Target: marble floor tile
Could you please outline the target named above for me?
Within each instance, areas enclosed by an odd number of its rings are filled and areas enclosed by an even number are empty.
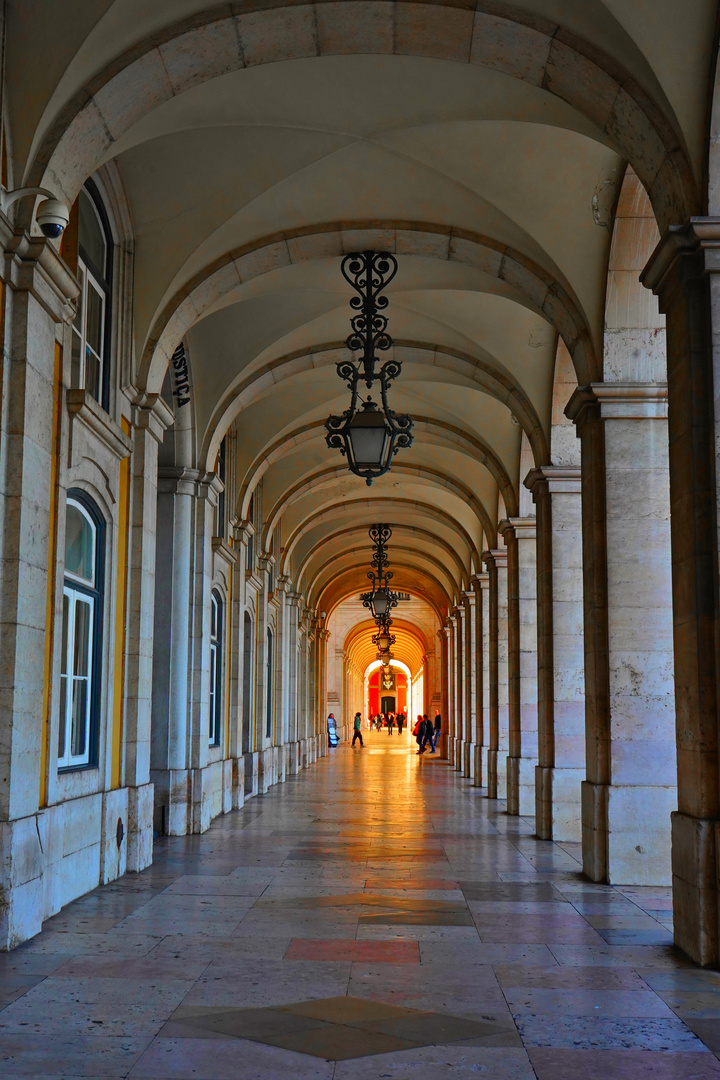
[[[537,840],[532,820],[514,817],[442,762],[420,761],[396,739],[388,745],[379,735],[362,760],[345,748],[214,823],[203,835],[158,839],[152,867],[83,896],[46,923],[41,934],[11,954],[0,956],[0,1075],[62,1080],[128,1076],[141,1080],[426,1080],[479,1077],[484,1080],[720,1080],[720,973],[699,970],[671,947],[671,897],[669,889],[617,888],[584,880],[576,846]],[[256,1041],[264,1031],[274,1045]]]
[[[720,1080],[720,1062],[710,1053],[680,1052],[652,1052],[632,1049],[620,1050],[597,1050],[533,1048],[528,1052],[538,1080],[645,1080]]]

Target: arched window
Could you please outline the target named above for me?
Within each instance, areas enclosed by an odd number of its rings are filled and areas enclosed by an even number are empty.
[[[272,735],[274,684],[273,676],[274,672],[273,641],[273,632],[268,628],[267,635],[267,696],[266,719],[266,735],[269,739]]]
[[[221,737],[222,689],[223,651],[222,647],[223,631],[223,604],[221,596],[217,590],[213,590],[211,596],[210,662],[209,740],[209,745],[220,746]]]
[[[58,737],[58,769],[74,769],[96,764],[99,718],[103,589],[103,556],[104,524],[95,505],[81,492],[69,491],[66,506],[65,551],[59,732]]]
[[[89,180],[80,193],[68,229],[72,234],[66,242],[75,249],[69,251],[63,244],[63,254],[75,272],[81,285],[76,317],[72,327],[72,386],[85,389],[107,410],[109,392],[110,288],[112,268],[112,241],[105,211],[95,186]]]

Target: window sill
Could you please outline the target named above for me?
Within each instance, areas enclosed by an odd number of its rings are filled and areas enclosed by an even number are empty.
[[[85,389],[68,389],[67,394],[67,408],[73,422],[81,422],[120,461],[130,455],[133,442]]]

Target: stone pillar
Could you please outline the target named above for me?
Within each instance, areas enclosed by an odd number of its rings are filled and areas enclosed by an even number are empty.
[[[538,575],[538,764],[536,772],[536,828],[539,838],[573,842],[581,841],[581,785],[585,777],[585,711],[584,688],[582,528],[580,467],[546,467],[530,471],[525,481],[536,504]]]
[[[506,768],[509,739],[508,654],[508,556],[505,549],[493,549],[483,553],[483,560],[489,573],[489,672],[490,676],[489,695],[490,696],[487,764],[487,779],[488,797],[494,799],[505,799],[507,795]]]
[[[59,451],[53,437],[62,379],[62,347],[78,290],[77,284],[48,241],[19,232],[13,234],[4,216],[0,216],[0,240],[4,249],[2,270],[3,350],[0,425],[0,637],[2,709],[0,715],[0,950],[10,949],[40,931],[45,912],[45,849],[48,839],[42,816],[38,815],[47,774],[43,774],[43,755],[48,745],[47,714],[44,706],[46,627],[52,537],[57,531],[57,518],[53,511],[54,459]]]
[[[450,763],[454,765],[455,755],[455,724],[456,720],[455,699],[455,672],[456,668],[455,653],[455,631],[452,618],[449,618],[446,624],[447,635],[447,678],[448,710],[446,722],[447,734],[447,756]]]
[[[476,591],[475,613],[476,621],[476,726],[473,781],[475,786],[480,787],[484,786],[487,779],[486,768],[487,746],[489,727],[490,677],[489,644],[489,574],[481,573],[474,578],[473,585]]]
[[[150,781],[150,759],[155,573],[158,445],[173,420],[172,412],[160,395],[138,395],[132,410],[132,435],[133,449],[130,461],[130,488],[128,534],[128,582],[126,622],[124,741],[124,782],[129,788],[127,854],[127,870],[142,871],[152,860],[153,824],[153,787]]]
[[[474,706],[474,670],[475,666],[474,631],[474,592],[465,592],[462,599],[463,646],[463,685],[464,723],[461,762],[462,773],[465,778],[471,778],[472,774],[473,754],[473,742],[475,721]]]
[[[535,517],[506,519],[499,527],[505,539],[508,553],[509,627],[509,753],[507,765],[508,787],[508,813],[530,816],[535,814],[535,770],[538,760],[537,685],[537,583],[536,532]]]
[[[717,966],[720,961],[718,875],[720,864],[720,786],[718,780],[718,701],[720,665],[718,658],[718,491],[717,448],[720,431],[718,328],[720,321],[720,218],[692,218],[687,225],[669,228],[640,279],[657,294],[666,317],[669,414],[671,534],[677,740],[678,809],[672,816],[672,872],[676,944],[700,964]]]
[[[449,713],[450,708],[449,679],[449,628],[446,623],[438,633],[441,647],[441,704],[442,726],[438,749],[442,757],[447,758],[448,752]],[[417,718],[413,716],[409,725],[411,732]]]
[[[455,689],[455,735],[453,764],[456,771],[462,771],[463,740],[467,722],[465,710],[465,609],[460,605],[454,609],[453,623],[454,627],[455,659],[454,683]]]
[[[667,390],[656,384],[604,383],[576,390],[565,411],[576,423],[582,446],[585,591],[586,719],[587,775],[582,788],[583,870],[593,880],[621,884],[670,884],[670,815],[676,804],[672,620],[670,558],[667,416]]]

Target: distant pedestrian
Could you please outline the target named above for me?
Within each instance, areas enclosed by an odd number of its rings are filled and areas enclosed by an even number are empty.
[[[360,712],[356,712],[354,719],[354,732],[352,742],[352,746],[354,747],[356,740],[359,739],[361,748],[364,747],[361,728],[362,721]]]
[[[421,745],[421,753],[424,752],[428,745],[430,746],[430,752],[435,754],[435,749],[433,743],[434,730],[433,725],[428,716],[424,713],[421,728],[423,735]]]
[[[433,750],[437,750],[437,744],[440,738],[442,726],[442,720],[440,712],[436,710],[434,721]]]
[[[402,735],[403,729],[405,722],[405,716],[402,711],[398,713],[396,720],[398,731],[398,735]]]
[[[413,729],[413,735],[416,739],[418,746],[417,754],[421,754],[423,749],[421,749],[424,731],[423,730],[423,719],[422,715],[418,714],[416,723]]]
[[[391,711],[388,716],[388,734],[392,736],[394,724],[394,715]]]

